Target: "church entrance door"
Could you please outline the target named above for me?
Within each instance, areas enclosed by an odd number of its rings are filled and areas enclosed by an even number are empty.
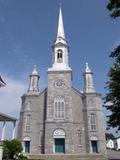
[[[25,144],[25,153],[29,153],[30,151],[30,141],[26,141],[24,142]]]
[[[98,150],[97,141],[91,141],[92,151],[94,153],[98,153]]]
[[[63,138],[59,138],[55,139],[55,153],[65,153],[65,139]]]

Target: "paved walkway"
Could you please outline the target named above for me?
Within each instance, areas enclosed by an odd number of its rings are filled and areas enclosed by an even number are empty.
[[[112,160],[120,160],[120,151],[111,150],[107,150],[109,159]]]

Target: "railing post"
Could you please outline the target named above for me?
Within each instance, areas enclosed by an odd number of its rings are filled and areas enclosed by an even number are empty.
[[[1,141],[4,141],[5,137],[5,131],[6,125],[6,121],[4,121],[3,124],[1,137]]]
[[[16,125],[16,121],[13,121],[13,128],[12,135],[12,139],[15,139]]]

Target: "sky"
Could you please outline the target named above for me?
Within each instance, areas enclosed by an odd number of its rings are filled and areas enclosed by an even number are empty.
[[[57,31],[58,18],[59,10],[59,2],[62,2],[62,8],[65,32],[66,38],[70,47],[69,58],[69,63],[72,69],[73,73],[73,86],[79,90],[83,90],[84,86],[83,79],[83,73],[85,69],[85,64],[87,61],[94,74],[94,84],[97,91],[102,94],[102,98],[106,95],[105,84],[108,79],[107,74],[109,69],[113,62],[113,59],[109,58],[110,54],[119,43],[120,45],[120,20],[119,18],[115,20],[111,19],[109,15],[109,11],[106,9],[106,5],[108,2],[108,0],[85,0],[17,0],[0,0],[0,74],[5,82],[8,83],[6,87],[0,89],[0,112],[6,113],[19,118],[19,114],[21,102],[21,96],[26,93],[28,88],[29,82],[29,76],[32,71],[34,64],[36,64],[40,75],[40,92],[47,86],[47,70],[52,64],[52,49],[51,47],[56,37]],[[107,114],[106,110],[104,114]]]

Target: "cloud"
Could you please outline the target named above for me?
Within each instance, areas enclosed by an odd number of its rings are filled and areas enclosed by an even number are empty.
[[[4,113],[5,114],[9,114],[7,115],[13,116],[17,118],[19,118],[19,114],[21,106],[21,97],[26,91],[26,86],[28,86],[19,80],[17,80],[9,76],[5,76],[3,77],[2,77],[7,85],[4,87],[0,88],[0,112]],[[13,124],[11,122],[7,122],[7,124],[5,132],[5,139],[11,139],[12,133]],[[2,123],[0,123],[0,136],[1,138]]]
[[[5,82],[7,85],[4,87],[0,88],[0,112],[4,113],[5,114],[9,114],[7,115],[13,116],[19,119],[19,114],[21,106],[21,96],[25,93],[26,93],[28,85],[29,84],[26,84],[20,81],[21,80],[15,80],[17,79],[13,78],[12,77],[7,75],[7,76],[2,77]],[[5,139],[11,139],[12,133],[13,124],[10,122],[9,124],[7,121],[7,124],[5,134]],[[41,86],[42,89],[44,85],[45,87],[45,83],[43,79],[41,84],[42,88]],[[0,123],[0,136],[1,138],[2,123]],[[3,75],[5,74],[0,74]]]
[[[14,115],[16,113],[18,114],[20,110],[21,100],[21,98],[20,98],[23,93],[25,93],[26,89],[26,85],[20,81],[12,78],[8,76],[6,76],[5,75],[4,80],[7,84],[6,87],[4,87],[0,88],[0,112],[7,114],[9,114],[9,113]]]

